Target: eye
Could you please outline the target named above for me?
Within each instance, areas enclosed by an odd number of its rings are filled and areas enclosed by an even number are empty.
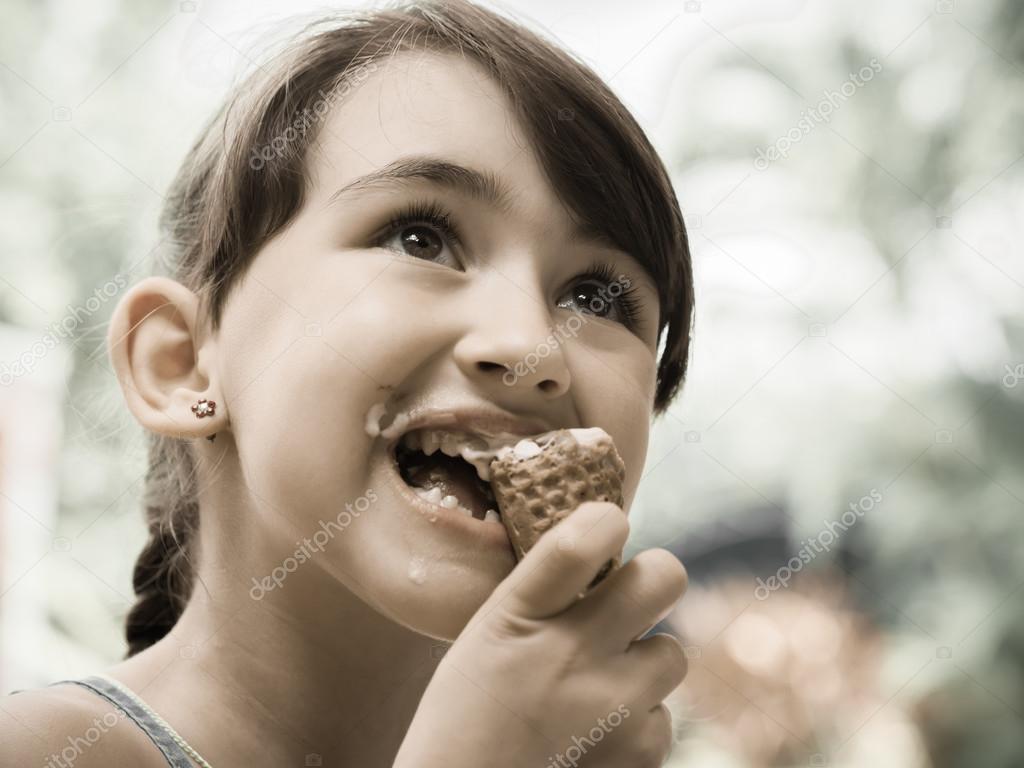
[[[576,277],[571,287],[555,305],[560,307],[591,314],[618,322],[632,330],[636,330],[642,303],[637,294],[637,290],[625,274],[616,276],[613,267],[608,264],[602,264],[585,273]]]
[[[461,247],[462,240],[448,212],[438,205],[431,203],[418,203],[400,211],[385,226],[375,244],[416,258],[448,265],[461,270],[461,265],[449,246]]]

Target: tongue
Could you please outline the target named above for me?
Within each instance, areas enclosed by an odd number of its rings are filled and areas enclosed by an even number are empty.
[[[476,518],[483,519],[487,508],[497,508],[495,504],[487,500],[483,490],[483,483],[479,478],[474,467],[460,458],[450,457],[438,451],[429,456],[422,454],[416,457],[415,463],[405,467],[404,476],[409,484],[427,489],[440,488],[442,496],[453,495],[457,497],[460,505],[470,510]]]

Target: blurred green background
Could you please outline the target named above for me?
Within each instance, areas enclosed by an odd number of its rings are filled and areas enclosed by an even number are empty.
[[[692,590],[662,627],[682,635],[692,666],[674,701],[678,739],[669,766],[1024,766],[1024,312],[1024,161],[1024,5],[1013,0],[849,3],[704,1],[601,4],[524,0],[502,6],[533,21],[595,67],[636,114],[667,162],[688,222],[699,300],[690,377],[682,396],[654,430],[629,550],[665,545],[679,555],[690,571]],[[249,44],[285,14],[314,4],[106,2],[5,2],[0,42],[0,682],[4,691],[94,671],[123,655],[121,623],[131,601],[131,567],[145,537],[139,501],[145,457],[142,431],[124,413],[103,344],[106,318],[125,288],[149,272],[162,193],[193,138],[237,74],[252,66]]]

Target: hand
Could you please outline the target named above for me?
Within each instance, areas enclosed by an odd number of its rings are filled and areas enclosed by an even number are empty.
[[[587,768],[661,766],[672,744],[671,717],[661,701],[683,681],[687,662],[679,641],[667,634],[637,640],[670,611],[686,589],[686,570],[672,554],[662,548],[643,551],[581,598],[582,593],[604,562],[621,552],[630,528],[622,509],[610,503],[587,502],[542,537],[479,609],[445,655],[424,694],[394,764],[398,768],[460,768],[485,764],[498,768],[511,768],[577,765]]]

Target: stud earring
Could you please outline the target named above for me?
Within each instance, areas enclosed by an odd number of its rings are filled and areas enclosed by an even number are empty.
[[[216,402],[211,400],[203,399],[199,399],[195,405],[194,403],[191,407],[192,412],[196,415],[196,418],[202,418],[208,416],[212,416],[215,414]]]

